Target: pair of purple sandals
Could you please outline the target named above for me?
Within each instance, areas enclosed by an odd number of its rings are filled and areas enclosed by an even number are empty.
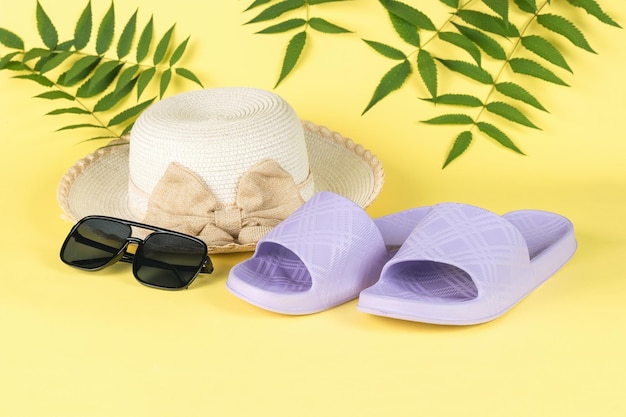
[[[501,216],[480,208],[464,204],[446,203],[407,210],[373,220],[355,203],[334,193],[321,191],[259,241],[254,256],[231,269],[226,287],[237,297],[266,310],[293,315],[317,313],[357,298],[359,310],[371,314],[419,322],[454,325],[476,324],[492,320],[502,315],[561,268],[574,254],[577,246],[572,223],[562,216],[545,211],[527,210],[514,211]]]

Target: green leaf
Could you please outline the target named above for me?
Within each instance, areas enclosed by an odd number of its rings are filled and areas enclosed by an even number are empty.
[[[351,31],[336,25],[326,20],[321,18],[314,17],[309,19],[309,25],[314,29],[320,32],[327,33],[335,34],[340,33],[351,33]]]
[[[176,74],[197,84],[201,87],[203,87],[202,83],[194,73],[187,69],[183,68],[178,68],[174,70]]]
[[[509,5],[508,1],[496,0],[482,0],[482,2],[501,17],[505,23],[509,23]]]
[[[2,66],[0,68],[9,70],[14,71],[28,71],[32,69],[27,66],[27,65],[21,62],[17,61],[13,61],[9,59],[7,62],[4,62],[4,57],[2,61],[3,62]]]
[[[407,56],[400,50],[385,44],[375,41],[366,40],[362,40],[367,43],[369,46],[382,55],[389,58],[396,60],[406,60]]]
[[[135,77],[125,83],[121,84],[123,83],[118,84],[112,94],[116,94],[119,99],[123,98],[130,94],[137,83],[138,79],[139,78]]]
[[[74,43],[73,39],[58,44],[56,48],[54,49],[57,51],[68,51],[72,49]]]
[[[133,40],[136,33],[137,20],[137,16],[138,12],[136,10],[123,29],[117,44],[117,55],[119,59],[126,57],[130,52],[132,45]]]
[[[492,102],[487,104],[486,110],[492,113],[502,117],[510,121],[529,127],[537,129],[539,128],[533,123],[520,111],[514,107],[506,103],[502,102]]]
[[[163,61],[167,52],[175,26],[174,24],[163,36],[156,46],[155,52],[153,58],[153,65],[157,65]]]
[[[23,58],[23,62],[27,62],[33,59],[51,55],[53,52],[47,49],[41,48],[34,48],[25,52]]]
[[[169,86],[172,76],[172,69],[168,69],[162,73],[160,80],[160,92],[159,97],[162,98],[164,97],[166,91]]]
[[[303,50],[306,43],[307,34],[303,31],[298,33],[292,37],[287,46],[280,74],[277,82],[274,88],[276,88],[294,68]]]
[[[259,6],[262,5],[266,4],[272,1],[273,0],[256,0],[249,6],[243,11],[247,11]]]
[[[460,18],[469,24],[474,26],[482,30],[505,37],[514,37],[519,36],[519,32],[516,27],[511,24],[508,24],[501,18],[474,10],[458,10],[456,13]]]
[[[589,14],[593,16],[603,23],[616,27],[621,28],[621,26],[616,22],[607,14],[604,11],[595,0],[568,0],[573,6],[582,8]]]
[[[582,33],[573,23],[561,16],[550,14],[541,14],[537,16],[537,22],[549,30],[563,36],[576,46],[592,53],[596,53],[591,47]]]
[[[565,59],[558,49],[545,39],[536,35],[521,37],[521,43],[525,48],[553,64],[565,69],[570,72],[573,72],[567,63]]]
[[[76,91],[76,97],[79,98],[87,98],[92,97],[96,95],[95,93],[93,94],[90,93],[90,84],[89,80],[88,80],[79,87]]]
[[[515,73],[528,75],[545,81],[564,86],[569,86],[564,81],[551,71],[534,61],[524,58],[514,58],[509,60],[509,64]]]
[[[46,87],[51,87],[55,84],[52,81],[44,76],[37,74],[25,74],[23,75],[18,75],[13,77],[13,78],[22,79],[27,79],[33,81],[34,81],[39,84]]]
[[[44,10],[39,1],[37,1],[36,13],[36,17],[38,32],[45,46],[52,50],[56,48],[58,44],[58,34],[56,29],[49,17]]]
[[[90,0],[85,8],[81,14],[77,23],[75,27],[74,34],[74,39],[73,43],[76,50],[81,50],[86,47],[91,37],[92,28],[93,24],[92,19],[92,15],[91,0]]]
[[[432,102],[436,104],[453,105],[469,107],[479,107],[483,106],[482,101],[476,97],[466,94],[445,94],[440,96],[432,98],[424,99],[426,101]]]
[[[137,98],[139,99],[145,90],[156,73],[156,68],[152,67],[144,71],[139,75],[137,85]]]
[[[100,62],[102,57],[94,56],[85,56],[77,61],[68,71],[61,76],[58,82],[62,85],[67,86],[71,86],[87,78],[87,77]]]
[[[473,137],[471,131],[464,131],[457,137],[452,147],[442,168],[444,168],[461,155],[467,150],[472,141]]]
[[[73,52],[68,51],[66,52],[62,52],[52,55],[43,65],[40,70],[40,73],[43,74],[57,67],[74,54]]]
[[[123,62],[115,61],[104,62],[101,66],[99,66],[92,77],[89,81],[90,85],[90,93],[92,88],[98,89],[100,85],[104,82],[108,87],[115,78],[120,71],[123,66]]]
[[[96,42],[96,52],[98,55],[102,55],[107,52],[112,43],[113,38],[115,29],[115,20],[114,3],[112,2],[110,7],[103,18],[100,24],[97,35]]]
[[[145,101],[127,109],[118,114],[111,119],[108,124],[107,127],[115,126],[125,122],[132,118],[136,116],[153,103],[156,98],[152,98],[152,99]]]
[[[57,91],[50,91],[42,93],[36,96],[35,97],[35,98],[39,98],[51,100],[65,99],[66,100],[74,101],[75,99],[73,96],[65,92],[56,90]]]
[[[50,115],[69,114],[90,114],[90,112],[82,108],[76,107],[69,107],[71,108],[66,108],[56,109],[47,113],[46,115]]]
[[[500,60],[506,60],[506,52],[497,41],[484,33],[478,30],[461,25],[455,24],[454,25],[462,34],[473,42],[491,57]]]
[[[443,3],[448,6],[452,8],[458,9],[459,7],[460,1],[458,0],[439,0]]]
[[[170,67],[175,65],[182,57],[185,51],[189,41],[190,37],[187,37],[174,51],[171,57],[170,58],[169,63]]]
[[[495,140],[500,144],[505,147],[523,155],[525,155],[513,142],[506,134],[493,125],[489,123],[483,122],[479,122],[476,124],[480,131],[484,133]]]
[[[104,135],[100,136],[94,137],[81,141],[81,143],[104,139],[117,139],[121,137],[119,136],[107,135]],[[113,146],[122,146],[122,144],[108,144],[100,148],[105,148]]]
[[[481,64],[481,53],[477,46],[469,39],[463,35],[458,33],[452,32],[440,32],[438,35],[440,39],[444,41],[454,45],[466,51],[474,60],[480,67]]]
[[[525,12],[533,14],[537,12],[537,8],[535,0],[514,0],[519,9]]]
[[[425,85],[432,97],[436,97],[437,95],[438,82],[437,75],[437,68],[435,62],[430,53],[423,49],[420,49],[418,53],[417,60],[417,65],[418,71]]]
[[[408,60],[405,60],[390,69],[383,77],[375,90],[371,99],[362,114],[364,114],[377,103],[394,91],[400,88],[408,78],[411,72],[411,66]]]
[[[435,31],[436,27],[428,16],[415,8],[399,1],[393,0],[380,0],[381,4],[391,13],[400,18],[405,20],[418,28],[431,31]]]
[[[270,20],[278,17],[287,12],[301,7],[305,5],[305,0],[284,0],[280,2],[269,7],[263,11],[254,18],[246,23],[247,24]]]
[[[469,125],[474,124],[474,120],[470,116],[463,114],[445,114],[434,118],[422,121],[422,123],[430,124],[435,125]]]
[[[132,90],[137,82],[137,78],[133,78],[126,83],[122,85],[118,85],[114,91],[106,95],[99,100],[94,107],[94,112],[101,112],[106,111],[111,109],[120,103]]]
[[[0,43],[4,45],[9,48],[24,50],[24,43],[22,39],[17,35],[3,28],[0,28]]]
[[[148,23],[147,23],[140,36],[139,41],[137,46],[136,57],[138,63],[144,60],[148,54],[151,43],[152,42],[154,27],[153,17],[151,17]]]
[[[255,33],[259,34],[270,34],[281,33],[298,28],[303,26],[307,23],[305,19],[296,18],[294,19],[290,19],[285,21],[268,27]]]
[[[397,34],[407,43],[416,47],[420,47],[420,37],[419,33],[418,28],[406,21],[389,12],[388,13],[389,17],[393,27]]]
[[[101,129],[105,127],[103,126],[92,124],[82,123],[84,124],[79,124],[69,125],[56,130],[58,131],[57,132],[82,128],[96,128]]]
[[[348,0],[308,0],[308,4],[313,5],[321,4],[326,3],[335,2],[346,1],[350,1]]]
[[[84,98],[93,97],[105,91],[113,82],[123,66],[123,64],[116,61],[111,61],[103,64],[97,69],[93,76],[78,89],[76,95],[79,97]]]
[[[526,90],[522,87],[512,82],[504,82],[502,83],[498,83],[495,87],[498,92],[506,96],[530,105],[540,110],[547,111],[545,107],[532,95]]]
[[[50,53],[44,56],[43,56],[38,60],[33,68],[36,72],[41,72],[42,69],[46,63],[54,57],[54,56],[58,54],[52,51]]]
[[[492,84],[493,80],[492,76],[484,69],[468,62],[454,60],[436,59],[449,69],[484,84]]]
[[[115,91],[116,92],[120,91],[126,84],[130,83],[134,79],[138,79],[135,76],[139,70],[139,65],[134,65],[127,68],[123,71],[121,73],[117,80]]]
[[[0,58],[0,70],[4,69],[9,67],[11,63],[16,61],[11,61],[14,57],[20,54],[20,53],[21,52],[17,51],[16,52],[10,53]]]
[[[134,124],[134,121],[125,127],[120,136],[123,136],[129,133],[131,130]]]

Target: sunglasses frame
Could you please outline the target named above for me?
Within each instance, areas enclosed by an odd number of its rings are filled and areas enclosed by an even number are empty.
[[[199,273],[211,274],[214,270],[211,259],[208,254],[208,249],[206,243],[196,237],[175,231],[133,221],[108,216],[98,215],[89,215],[79,220],[72,228],[65,239],[60,251],[60,258],[66,264],[77,269],[89,271],[95,271],[103,269],[119,261],[133,264],[133,275],[140,284],[157,289],[177,291],[178,290],[187,289],[195,279]],[[186,286],[177,288],[159,286],[150,284],[139,279],[136,275],[135,254],[127,251],[130,244],[135,244],[138,252],[148,238],[155,233],[168,234],[188,239],[201,245],[204,249],[205,256],[200,267],[197,272],[189,281]],[[76,265],[69,262],[64,259],[63,254],[73,235],[80,226],[90,220],[103,220],[110,221],[125,225],[130,227],[132,232],[134,227],[152,231],[145,239],[132,236],[127,237],[124,245],[119,250],[110,260],[101,266],[94,268],[87,268]]]

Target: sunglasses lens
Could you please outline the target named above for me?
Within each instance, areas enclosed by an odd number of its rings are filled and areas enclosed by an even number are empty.
[[[103,267],[118,255],[125,245],[132,232],[130,226],[110,220],[95,218],[89,218],[78,224],[68,237],[61,251],[61,258],[65,263],[78,268],[89,270],[95,270]]]
[[[134,274],[139,281],[147,285],[160,288],[173,289],[186,288],[199,272],[207,255],[207,249],[205,245],[198,241],[181,236],[158,232],[150,235],[138,249],[134,265]]]

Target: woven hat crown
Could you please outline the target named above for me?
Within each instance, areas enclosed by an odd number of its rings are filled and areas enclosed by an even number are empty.
[[[203,180],[218,201],[225,206],[235,203],[238,182],[242,175],[258,162],[267,159],[273,160],[291,175],[304,200],[308,200],[314,192],[314,185],[310,178],[309,162],[302,124],[295,112],[287,102],[279,96],[266,90],[244,87],[231,87],[192,91],[167,98],[156,103],[143,112],[137,120],[131,133],[129,157],[129,183],[128,196],[129,208],[137,218],[144,218],[150,196],[167,169],[174,162],[187,168]]]

